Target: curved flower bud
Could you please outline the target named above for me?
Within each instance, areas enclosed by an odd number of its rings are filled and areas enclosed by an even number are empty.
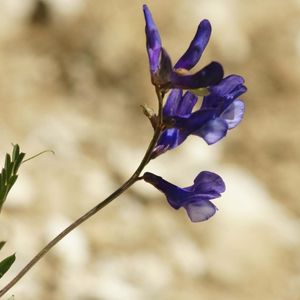
[[[194,89],[201,88],[217,84],[223,78],[224,74],[221,64],[213,62],[196,73],[191,75],[187,75],[186,72],[196,65],[200,58],[209,40],[211,33],[211,26],[208,20],[204,20],[200,22],[196,34],[187,50],[173,67],[171,60],[166,50],[162,46],[158,29],[154,22],[150,11],[145,4],[143,8],[146,24],[146,45],[148,54],[150,69],[152,83],[162,89],[167,90],[171,88]]]
[[[151,184],[163,193],[165,194],[168,202],[173,208],[178,209],[182,207],[186,209],[188,215],[192,222],[199,222],[207,220],[214,215],[217,210],[216,207],[210,200],[220,197],[225,190],[225,185],[221,177],[213,172],[203,171],[195,178],[193,185],[185,188],[181,188],[168,182],[161,177],[146,171],[142,178],[147,182]]]
[[[151,73],[155,73],[158,71],[159,67],[159,63],[161,51],[162,46],[160,37],[159,32],[153,20],[151,13],[146,5],[143,5],[143,10],[146,22],[146,29],[145,27],[147,41],[146,39],[146,44],[149,60],[150,69]]]
[[[178,61],[173,68],[178,69],[184,69],[189,70],[195,66],[200,59],[209,41],[211,33],[211,25],[209,21],[205,19],[200,22],[196,34],[187,50]]]

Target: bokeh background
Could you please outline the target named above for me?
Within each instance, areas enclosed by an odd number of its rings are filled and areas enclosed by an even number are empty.
[[[229,0],[147,1],[161,33],[164,45],[175,61],[187,48],[201,19],[208,18],[213,25],[213,33],[200,65],[216,60],[223,63],[226,74],[236,73],[244,76],[249,90],[243,98],[246,103],[246,114],[242,124],[216,145],[209,147],[200,139],[192,137],[180,147],[156,159],[146,168],[181,186],[188,186],[200,170],[215,171],[223,177],[227,185],[226,194],[214,202],[220,208],[215,217],[205,223],[191,224],[183,210],[175,211],[166,202],[162,194],[142,182],[138,183],[112,204],[79,228],[47,255],[7,296],[15,295],[15,299],[72,300],[184,300],[205,299],[300,300],[300,229],[299,224],[300,144],[300,0],[257,0],[249,1]],[[0,238],[8,241],[2,256],[17,252],[17,261],[1,281],[3,285],[19,271],[40,248],[66,226],[109,194],[128,178],[140,161],[152,134],[152,128],[141,112],[139,104],[156,107],[155,93],[150,83],[144,37],[143,1],[103,0],[0,0],[0,156],[3,163],[5,153],[11,151],[11,143],[18,143],[29,156],[46,149],[53,149],[56,155],[47,154],[23,165],[20,172],[20,177],[9,198],[0,217]]]

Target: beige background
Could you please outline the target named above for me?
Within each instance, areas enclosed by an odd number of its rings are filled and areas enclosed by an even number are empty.
[[[246,115],[241,125],[229,133],[228,137],[216,145],[209,147],[200,139],[192,137],[182,146],[156,159],[146,168],[181,186],[188,186],[200,170],[215,171],[223,177],[228,189],[223,197],[215,201],[220,210],[210,221],[197,224],[190,223],[185,212],[172,210],[160,193],[141,182],[72,234],[31,271],[7,296],[14,294],[16,299],[133,300],[151,299],[174,300],[254,299],[275,300],[300,300],[300,230],[299,226],[300,140],[299,120],[300,110],[300,0],[262,0],[258,1],[222,0],[156,1],[148,2],[160,31],[164,45],[175,62],[186,49],[201,19],[208,18],[212,23],[213,35],[198,68],[213,60],[221,61],[227,74],[234,73],[244,75],[249,92],[243,97],[246,103]],[[1,162],[11,149],[10,143],[19,143],[28,156],[45,149],[53,149],[57,155],[47,154],[21,167],[19,180],[14,188],[0,217],[0,235],[8,242],[1,255],[17,252],[17,260],[10,272],[1,281],[3,285],[18,272],[47,241],[66,226],[109,194],[131,175],[141,158],[151,137],[151,127],[140,111],[140,103],[155,108],[155,93],[150,83],[145,45],[142,1],[48,0],[42,5],[33,0],[0,0],[0,112]]]

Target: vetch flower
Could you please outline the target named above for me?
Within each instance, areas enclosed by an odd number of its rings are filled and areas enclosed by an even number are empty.
[[[146,171],[142,178],[147,182],[151,184],[163,193],[165,194],[168,202],[174,209],[178,209],[182,207],[186,209],[188,215],[192,222],[199,222],[207,220],[215,214],[218,208],[210,201],[213,199],[220,197],[225,190],[225,185],[221,177],[213,172],[203,171],[195,178],[193,185],[185,188],[181,188],[168,182],[161,177]]]
[[[204,98],[200,109],[192,113],[192,111],[197,101],[198,97],[190,92],[184,92],[179,89],[174,89],[170,92],[163,110],[163,114],[165,122],[170,124],[162,133],[152,154],[152,159],[167,151],[175,148],[185,141],[189,135],[196,135],[201,137],[209,144],[215,143],[221,139],[226,135],[228,130],[232,129],[240,123],[243,117],[244,111],[244,103],[237,98],[247,90],[243,84],[244,80],[241,76],[235,75],[230,75],[222,80],[219,84],[209,88],[210,94]]]
[[[197,101],[198,97],[193,94],[189,92],[185,92],[183,95],[183,91],[179,89],[173,89],[170,93],[165,104],[163,109],[163,113],[164,119],[171,119],[174,117],[178,117],[187,118],[191,116],[193,108]],[[180,129],[176,128],[166,128],[162,133],[158,141],[156,146],[153,151],[152,158],[154,158],[159,155],[178,146],[186,139],[189,134],[189,132],[183,128]]]
[[[217,62],[213,62],[194,74],[188,74],[188,71],[194,67],[200,59],[205,48],[209,40],[211,33],[211,26],[209,20],[202,20],[199,25],[196,34],[187,50],[173,67],[171,60],[167,52],[163,47],[157,27],[153,20],[151,13],[145,4],[143,8],[146,24],[146,45],[148,54],[150,69],[152,83],[162,89],[167,90],[171,88],[192,89],[204,88],[218,83],[222,79],[224,74],[222,66]]]
[[[244,80],[241,76],[235,75],[230,75],[222,80],[219,84],[209,88],[210,94],[203,98],[203,102],[200,109],[187,117],[183,117],[179,116],[175,118],[174,126],[183,132],[187,132],[189,134],[200,136],[209,144],[213,144],[226,136],[228,130],[235,128],[242,120],[244,113],[244,102],[238,99],[237,98],[248,90],[244,85]]]

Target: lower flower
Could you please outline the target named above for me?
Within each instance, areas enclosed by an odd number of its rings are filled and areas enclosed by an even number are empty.
[[[161,177],[147,171],[143,176],[143,179],[147,182],[151,184],[163,193],[165,194],[168,202],[174,209],[178,209],[182,207],[186,209],[188,215],[192,222],[199,222],[204,221],[212,217],[216,213],[217,207],[210,200],[220,197],[225,190],[225,185],[221,177],[213,172],[203,171],[195,178],[193,185],[185,188],[181,188],[168,182]]]

